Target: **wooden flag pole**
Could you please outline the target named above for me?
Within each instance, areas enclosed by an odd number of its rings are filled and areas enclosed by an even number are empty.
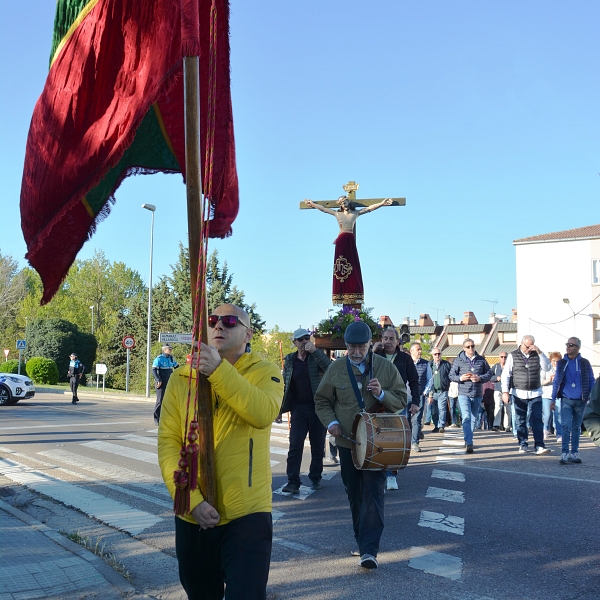
[[[184,56],[184,63],[185,143],[187,208],[188,216],[189,258],[190,263],[192,308],[196,306],[196,292],[199,256],[202,243],[201,234],[203,230],[200,128],[200,101],[199,56]],[[199,390],[198,398],[199,472],[199,481],[200,489],[206,501],[214,507],[216,506],[216,476],[212,414],[212,392],[207,377],[200,375],[197,383]],[[203,319],[200,340],[206,344],[208,339],[206,313]]]

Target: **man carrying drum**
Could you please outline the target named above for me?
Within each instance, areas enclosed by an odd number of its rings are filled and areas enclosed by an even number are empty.
[[[360,557],[360,566],[367,569],[377,568],[377,555],[384,526],[384,500],[385,468],[378,470],[358,470],[353,463],[351,448],[353,443],[352,430],[355,417],[360,411],[397,413],[407,405],[406,387],[396,368],[389,361],[370,352],[372,336],[369,326],[364,321],[356,321],[347,327],[344,337],[348,353],[334,362],[325,373],[315,394],[315,406],[318,417],[336,439],[341,463],[341,476],[347,492],[353,521],[354,536],[358,545],[358,552],[352,552]]]

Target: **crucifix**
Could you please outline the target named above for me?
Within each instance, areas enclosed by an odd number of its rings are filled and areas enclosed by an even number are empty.
[[[336,217],[340,232],[334,243],[335,247],[332,300],[333,304],[348,306],[360,309],[364,301],[364,290],[360,265],[356,244],[356,237],[355,228],[358,217],[384,206],[403,206],[407,203],[405,198],[392,198],[356,200],[356,192],[360,185],[353,181],[349,181],[343,188],[348,195],[341,196],[336,200],[315,201],[307,200],[300,202],[300,209],[316,209]]]

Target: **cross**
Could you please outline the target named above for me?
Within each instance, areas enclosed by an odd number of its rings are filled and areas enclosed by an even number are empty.
[[[349,200],[354,203],[357,208],[364,208],[380,202],[385,198],[373,199],[356,199],[356,192],[359,188],[359,184],[354,181],[350,181],[342,187],[346,192]],[[315,203],[325,207],[335,209],[339,208],[339,205],[336,198],[336,200],[328,200],[314,201]],[[391,206],[406,206],[406,198],[391,198],[392,202]],[[300,209],[309,209],[310,207],[306,205],[305,201],[301,201],[299,205]]]

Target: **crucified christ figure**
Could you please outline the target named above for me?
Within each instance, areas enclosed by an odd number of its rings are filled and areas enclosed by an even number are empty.
[[[337,211],[326,207],[309,200],[304,200],[307,206],[335,216],[338,223],[340,232],[334,243],[335,247],[332,300],[334,304],[355,305],[361,305],[364,301],[364,289],[355,236],[355,224],[358,217],[384,206],[391,206],[393,202],[392,198],[387,198],[382,201],[362,209],[357,210],[353,202],[346,196],[340,196],[337,201],[340,207]]]

